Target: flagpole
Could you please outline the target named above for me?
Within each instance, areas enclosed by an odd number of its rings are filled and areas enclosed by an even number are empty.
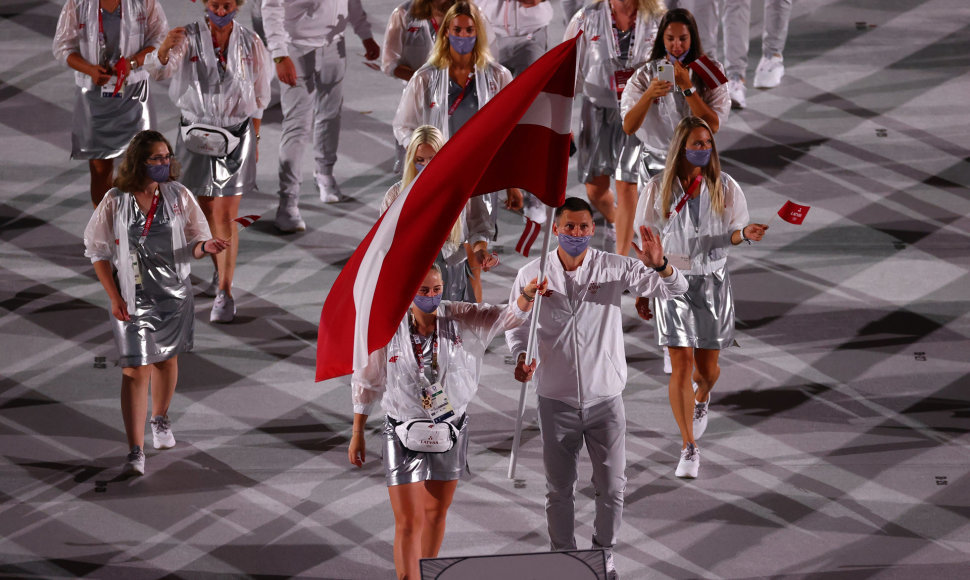
[[[508,479],[514,479],[519,447],[521,442],[521,437],[526,401],[526,395],[532,381],[522,383],[520,394],[508,472]],[[525,361],[529,365],[535,356],[537,331],[539,312],[543,301],[541,293],[537,295],[530,320],[530,326]],[[552,230],[554,207],[547,206],[545,223],[547,227],[544,237],[544,248],[540,258],[540,270],[537,280],[540,284],[546,277],[547,258],[550,251],[552,236]]]

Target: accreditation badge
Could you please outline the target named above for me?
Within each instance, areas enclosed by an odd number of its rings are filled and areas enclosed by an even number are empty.
[[[440,382],[436,382],[429,387],[430,399],[431,406],[427,410],[430,418],[433,422],[438,423],[443,422],[450,418],[455,416],[454,410]]]
[[[667,254],[669,264],[682,271],[689,271],[691,268],[691,263],[690,256],[686,254]]]
[[[139,264],[139,260],[137,250],[132,249],[130,252],[130,259],[132,268],[134,275],[134,279],[136,287],[141,287],[142,283],[142,278],[140,269]]]
[[[115,88],[117,84],[118,78],[117,76],[112,76],[107,83],[100,87],[101,97],[104,98],[123,98],[125,87],[124,83],[118,90],[115,94]]]

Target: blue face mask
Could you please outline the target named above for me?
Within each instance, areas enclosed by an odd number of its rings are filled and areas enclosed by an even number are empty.
[[[688,162],[697,167],[703,167],[708,165],[710,161],[713,149],[685,149],[685,155]]]
[[[442,298],[442,293],[435,296],[428,296],[416,295],[413,302],[420,310],[426,313],[433,313],[438,307]]]
[[[237,11],[228,12],[225,16],[220,16],[208,9],[206,11],[209,21],[213,23],[218,28],[224,28],[232,22]]]
[[[560,233],[558,237],[559,246],[569,255],[573,257],[577,257],[585,251],[591,242],[592,236],[572,236]]]
[[[164,183],[169,180],[170,172],[170,164],[149,165],[145,165],[147,177],[157,183]]]
[[[668,59],[670,62],[677,61],[683,63],[685,59],[689,53],[689,50],[687,50],[679,57],[674,56],[673,54],[668,51],[667,54]]]
[[[461,37],[449,34],[449,39],[451,47],[455,50],[456,53],[463,55],[471,53],[474,49],[477,40],[477,36]]]
[[[422,164],[415,162],[414,165],[417,172],[417,173],[421,173],[426,166],[426,164]]]

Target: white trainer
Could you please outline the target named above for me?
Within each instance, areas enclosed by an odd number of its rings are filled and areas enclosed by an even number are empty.
[[[171,429],[171,423],[167,415],[164,416],[160,415],[152,418],[150,422],[152,430],[154,448],[158,450],[171,449],[177,444],[173,433]]]
[[[226,291],[219,290],[217,295],[214,301],[210,315],[210,322],[225,323],[232,322],[236,313],[236,309],[234,303],[234,299],[228,295]]]
[[[762,56],[755,72],[753,87],[760,89],[764,89],[777,87],[780,83],[785,71],[783,62],[783,58],[781,54],[775,54],[768,57]]]
[[[746,88],[743,79],[737,79],[728,81],[728,87],[731,103],[733,109],[742,109],[746,108]]]
[[[693,444],[688,444],[681,452],[681,457],[675,472],[676,477],[691,479],[698,477],[699,467],[699,449]]]
[[[700,439],[706,430],[708,423],[708,409],[709,401],[701,403],[695,401],[695,405],[693,419],[693,436],[695,440]]]
[[[145,455],[140,447],[136,445],[132,447],[130,452],[127,456],[125,465],[122,472],[122,475],[127,476],[140,476],[145,474]]]
[[[606,576],[607,580],[618,580],[619,578],[618,574],[616,570],[613,552],[610,548],[605,551],[606,555]]]
[[[315,178],[320,194],[320,198],[323,203],[336,203],[342,201],[343,195],[335,179],[332,175],[324,175],[316,174]]]
[[[280,194],[280,200],[276,215],[275,222],[277,229],[284,233],[294,233],[306,230],[306,225],[301,216],[298,206],[298,196],[292,195]]]

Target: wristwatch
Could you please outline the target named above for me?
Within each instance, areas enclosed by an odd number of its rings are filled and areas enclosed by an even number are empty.
[[[693,86],[690,87],[682,91],[684,96],[686,97],[690,97],[691,96],[696,92]]]
[[[137,61],[133,56],[129,61],[129,66],[131,71],[135,70],[138,66]]]
[[[287,56],[279,56],[273,58],[274,63],[279,64],[283,59],[288,58]]]

